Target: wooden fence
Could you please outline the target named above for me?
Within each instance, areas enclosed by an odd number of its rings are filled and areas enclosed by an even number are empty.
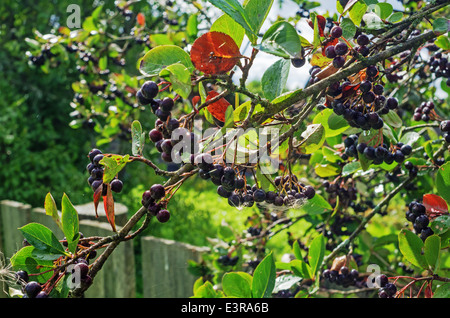
[[[184,298],[192,296],[192,290],[196,277],[189,273],[187,268],[189,260],[199,261],[202,253],[206,253],[210,250],[206,247],[198,247],[174,241],[148,236],[134,239],[141,239],[141,265],[141,277],[137,277],[136,270],[136,259],[133,246],[133,241],[122,242],[111,255],[95,278],[94,283],[85,294],[85,298],[136,298],[136,279],[141,279],[143,283],[143,298]],[[8,261],[11,256],[22,247],[23,237],[18,228],[30,222],[37,222],[49,227],[59,238],[64,236],[58,227],[42,208],[33,208],[28,205],[13,201],[5,200],[0,202],[0,251]],[[76,206],[80,220],[80,231],[86,236],[107,236],[112,234],[110,226],[103,218],[96,219],[93,215],[93,207],[90,203],[82,206]],[[126,223],[127,209],[122,205],[116,204],[116,222],[118,228]],[[0,281],[0,298],[7,297],[3,290]],[[100,209],[99,215],[105,215]]]

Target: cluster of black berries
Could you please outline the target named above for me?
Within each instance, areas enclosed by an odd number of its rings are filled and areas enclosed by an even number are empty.
[[[405,167],[408,171],[410,176],[417,176],[418,172],[418,168],[414,165],[413,165],[411,161],[405,161],[404,164]]]
[[[204,153],[196,156],[192,163],[199,165],[199,176],[204,180],[210,179],[214,184],[218,186],[217,192],[220,196],[228,199],[229,205],[237,208],[244,207],[250,207],[257,203],[264,203],[272,204],[277,207],[285,206],[290,207],[294,206],[297,201],[303,199],[311,199],[315,196],[315,191],[313,187],[298,183],[298,178],[294,175],[290,175],[283,177],[279,176],[274,179],[274,184],[282,190],[278,192],[272,191],[265,191],[256,185],[251,186],[246,184],[246,180],[231,166],[224,166],[220,164],[212,164],[213,160],[210,154]]]
[[[90,162],[86,168],[89,174],[88,182],[94,192],[95,192],[100,185],[103,184],[103,177],[104,169],[100,162],[104,157],[103,153],[98,149],[95,148],[90,151],[88,155]],[[116,177],[110,183],[111,191],[118,193],[122,192],[123,186],[123,182]]]
[[[433,102],[431,101],[427,101],[429,102],[422,102],[420,106],[416,108],[415,108],[413,116],[414,121],[421,121],[429,122],[431,118],[431,120],[435,119],[435,115],[436,115],[434,110],[435,106]]]
[[[442,52],[436,52],[432,58],[431,56],[429,61],[430,71],[435,74],[436,78],[444,77],[447,78],[446,85],[450,87],[450,62],[449,62],[447,57],[442,54]]]
[[[358,280],[359,276],[359,272],[355,269],[350,270],[347,266],[343,266],[338,270],[340,271],[336,270],[327,269],[323,271],[322,276],[324,278],[331,282],[333,282],[344,287],[348,287],[356,284]]]
[[[260,234],[262,230],[260,227],[252,226],[247,229],[247,232],[252,236],[256,236],[260,235]]]
[[[408,206],[408,210],[406,214],[406,219],[412,223],[413,223],[413,227],[417,235],[420,235],[420,238],[425,242],[426,238],[434,234],[433,230],[428,226],[430,222],[429,218],[426,214],[426,209],[423,204],[416,201],[412,201]]]
[[[376,66],[370,66],[366,69],[367,79],[359,84],[360,97],[355,101],[343,97],[333,100],[329,106],[336,114],[344,117],[350,126],[363,129],[363,130],[380,129],[385,125],[380,115],[387,114],[390,110],[394,110],[398,108],[398,100],[393,97],[386,98],[383,94],[384,88],[382,84],[373,84],[374,79],[378,73]],[[347,81],[341,85],[337,83],[331,85],[327,92],[333,96],[341,95],[351,83]],[[363,103],[358,102],[361,98]]]
[[[329,195],[330,199],[335,199],[333,198],[339,197],[339,202],[346,206],[350,205],[349,204],[357,199],[357,192],[356,188],[350,185],[346,186],[342,184],[337,182],[333,182],[331,183],[328,181],[324,181],[322,184],[325,190]]]
[[[35,281],[29,281],[29,276],[27,272],[23,270],[22,270],[15,272],[15,277],[16,283],[17,283],[22,286],[22,290],[24,294],[23,298],[47,298],[49,297],[47,292],[42,290],[42,285]]]
[[[227,254],[219,257],[217,261],[221,264],[225,266],[235,266],[237,263],[239,259],[239,257],[237,256],[231,257]]]
[[[170,217],[170,213],[166,208],[165,210],[166,204],[162,200],[166,195],[164,186],[160,184],[155,184],[150,187],[151,188],[143,193],[141,203],[144,207],[148,209],[149,213],[154,216],[156,216],[157,220],[162,223],[169,221]]]
[[[349,50],[349,49],[348,45],[344,42],[339,42],[335,45],[330,45],[326,47],[325,52],[325,56],[328,58],[333,59],[332,64],[335,68],[339,68],[343,67],[346,61],[345,57]],[[337,26],[336,26],[332,28],[330,33],[331,37],[336,38],[342,36],[342,31],[341,27]]]
[[[349,153],[354,154],[355,157],[359,155],[364,155],[365,158],[372,161],[372,164],[378,165],[384,162],[391,165],[394,161],[398,163],[402,163],[412,152],[412,148],[410,145],[399,142],[394,144],[390,147],[384,143],[381,145],[375,147],[367,145],[366,143],[358,143],[354,142],[351,146],[355,146],[355,148],[351,148],[351,152],[350,150]],[[347,142],[351,144],[351,141]]]
[[[450,143],[450,120],[445,120],[440,123],[440,131],[444,133],[443,137],[446,142],[449,143]]]
[[[89,267],[88,262],[86,259],[80,258],[76,260],[75,264],[68,273],[72,275],[72,283],[77,283],[77,280],[81,285],[82,286],[88,286],[92,284],[92,278],[89,274]]]
[[[383,274],[381,274],[375,278],[375,281],[380,288],[378,292],[379,298],[394,298],[394,297],[397,292],[397,288],[394,283],[389,283],[389,280],[387,276]]]
[[[139,104],[144,105],[150,105],[154,113],[158,118],[155,122],[155,128],[149,132],[149,139],[154,142],[157,149],[161,154],[162,159],[167,162],[172,162],[172,151],[174,144],[171,138],[171,133],[176,129],[180,127],[179,121],[171,116],[171,112],[174,106],[174,99],[167,97],[160,99],[155,99],[159,92],[158,85],[153,81],[146,81],[141,87],[136,94]]]

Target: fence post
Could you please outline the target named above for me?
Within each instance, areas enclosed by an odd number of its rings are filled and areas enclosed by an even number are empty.
[[[28,223],[30,219],[30,212],[31,206],[17,202],[8,200],[0,201],[0,214],[1,240],[0,250],[3,254],[5,262],[9,263],[9,259],[22,247],[23,237],[18,229]],[[0,298],[7,297],[7,295],[2,291],[7,290],[6,284],[0,283]]]
[[[188,260],[200,261],[202,253],[208,252],[210,248],[204,247],[199,247],[175,241],[148,236],[142,238],[142,262],[143,298],[186,298],[192,296],[193,292],[193,284],[197,278],[188,271]]]

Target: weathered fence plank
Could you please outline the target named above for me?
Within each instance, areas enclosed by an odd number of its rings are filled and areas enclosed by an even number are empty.
[[[126,241],[119,244],[114,252],[110,256],[95,278],[92,287],[88,289],[84,296],[87,298],[131,298],[135,297],[135,267],[133,245],[132,241]],[[115,234],[111,230],[111,225],[107,223],[89,220],[82,220],[80,223],[80,231],[85,237],[94,236],[109,236]],[[118,231],[121,228],[117,227]]]
[[[186,298],[192,296],[192,291],[193,285],[197,277],[193,276],[188,270],[188,260],[199,261],[202,253],[208,252],[210,248],[204,247],[198,247],[183,243],[154,237],[143,237],[141,241],[142,245],[142,262],[143,298]]]

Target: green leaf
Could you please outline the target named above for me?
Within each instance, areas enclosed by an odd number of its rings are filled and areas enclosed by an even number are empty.
[[[108,157],[104,157],[100,162],[104,167],[104,171],[103,180],[104,183],[108,183],[113,180],[116,176],[125,166],[129,161],[129,155],[122,156],[118,155],[113,155]]]
[[[302,150],[305,154],[310,154],[321,148],[325,140],[325,128],[320,124],[312,124],[307,126],[306,130],[300,135],[304,139],[300,142]]]
[[[108,57],[107,55],[103,55],[99,60],[98,64],[101,71],[102,70],[106,70],[108,65]]]
[[[402,136],[399,141],[400,142],[404,144],[409,144],[407,145],[413,146],[414,145],[416,141],[420,139],[420,134],[419,134],[415,132],[407,132],[406,134],[402,135]]]
[[[380,18],[384,20],[389,17],[392,13],[393,11],[393,7],[391,4],[387,3],[379,3],[375,5],[375,12]]]
[[[285,87],[288,78],[290,67],[290,60],[286,59],[280,59],[270,66],[264,73],[261,80],[262,90],[265,96],[270,102],[280,95]]]
[[[45,198],[44,207],[46,214],[47,215],[51,216],[54,221],[58,226],[58,227],[62,229],[62,225],[60,219],[55,201],[50,192],[48,192]]]
[[[226,34],[230,36],[234,40],[238,47],[240,47],[242,43],[245,33],[245,29],[227,14],[224,14],[214,21],[210,29],[211,32],[215,31],[216,32],[221,32]]]
[[[252,293],[251,288],[253,279],[251,275],[247,273],[243,272],[229,272],[225,273],[222,279],[222,285],[224,293],[229,297],[246,298],[252,298]]]
[[[179,47],[174,45],[162,45],[154,48],[147,52],[144,56],[139,62],[139,69],[142,74],[146,76],[157,76],[164,69],[168,66],[174,64],[179,63],[187,67],[190,72],[193,72],[195,69],[191,61],[189,54]]]
[[[52,277],[53,273],[54,272],[48,271],[54,268],[53,261],[47,260],[38,259],[33,256],[37,249],[33,246],[27,246],[22,248],[16,253],[11,257],[10,261],[12,268],[16,271],[23,270],[30,274],[35,274],[44,273],[33,277],[35,280],[41,283],[45,282]],[[46,271],[50,272],[42,273]]]
[[[355,25],[352,20],[348,18],[344,18],[341,23],[340,26],[341,27],[343,32],[342,35],[345,39],[350,40],[355,36],[357,29]]]
[[[257,39],[257,35],[266,19],[271,8],[274,0],[245,0],[243,5],[244,9],[248,17],[248,21],[253,32],[247,34],[252,44],[256,44]]]
[[[297,259],[302,260],[303,258],[300,246],[299,245],[298,240],[296,240],[293,244],[293,251],[294,255],[296,258]]]
[[[360,25],[362,18],[366,11],[367,7],[367,6],[363,1],[359,1],[355,3],[350,10],[349,13],[350,18],[352,21],[356,26],[360,26]]]
[[[193,297],[191,298],[220,298],[220,297],[219,293],[215,290],[212,284],[208,281],[206,282],[195,290],[195,293]]]
[[[396,112],[395,112],[391,110],[387,113],[389,114],[382,115],[382,119],[388,124],[392,127],[397,128],[398,128],[402,127],[402,123],[403,124],[401,119]]]
[[[142,127],[140,122],[136,120],[134,120],[131,126],[132,146],[132,154],[135,156],[142,155],[143,147],[144,149],[145,140],[142,140]]]
[[[197,38],[198,32],[198,23],[199,25],[198,18],[198,14],[192,14],[188,19],[186,27],[186,31],[188,36],[193,40],[194,40]]]
[[[250,19],[247,14],[247,13],[241,5],[238,0],[207,0],[212,4],[223,11],[224,13],[228,14],[231,18],[242,26],[245,30],[250,39],[255,39],[256,35],[252,28],[250,23]]]
[[[438,34],[441,34],[446,33],[450,31],[450,22],[448,19],[442,18],[438,18],[433,21],[433,31]]]
[[[295,275],[303,278],[308,279],[312,278],[311,275],[311,268],[307,263],[300,259],[296,259],[294,260],[293,260],[289,263],[290,267],[290,269]]]
[[[424,249],[424,254],[428,264],[433,270],[433,272],[437,272],[439,270],[440,264],[440,258],[441,240],[439,236],[435,235],[431,235],[425,240]]]
[[[191,78],[191,73],[188,68],[184,65],[179,63],[175,63],[165,68],[160,72],[160,76],[167,79],[171,84],[171,88],[175,93],[179,94],[182,98],[187,99],[192,91]]]
[[[449,50],[450,50],[450,40],[448,36],[444,35],[440,35],[435,41],[434,43],[440,48],[446,51]],[[444,81],[440,82],[443,83],[444,83]]]
[[[361,165],[359,161],[355,161],[345,165],[342,170],[342,175],[343,177],[348,176],[352,174],[361,169]]]
[[[330,164],[316,164],[314,168],[316,174],[320,177],[324,178],[338,175],[341,171],[340,167]]]
[[[262,39],[261,44],[254,46],[258,49],[264,52],[285,58],[289,58],[298,57],[302,49],[301,41],[297,32],[293,26],[289,23],[285,21],[278,21],[271,26],[265,33]]]
[[[450,298],[450,283],[443,283],[439,282],[439,284],[443,284],[436,289],[434,293],[433,298]]]
[[[432,144],[432,140],[428,140],[430,141],[425,142],[423,145],[425,153],[426,153],[431,160],[433,160],[433,153]]]
[[[283,290],[287,290],[302,280],[302,278],[294,275],[288,274],[284,274],[286,275],[281,275],[276,278],[275,286],[273,292],[274,293],[276,293]]]
[[[434,234],[440,235],[446,232],[450,229],[450,216],[448,215],[442,215],[437,217],[431,222],[430,227],[433,230]]]
[[[313,49],[315,49],[320,46],[321,43],[320,38],[320,33],[319,29],[318,20],[315,13],[312,13],[310,17],[313,22]]]
[[[276,271],[275,265],[272,252],[270,252],[258,265],[254,271],[252,285],[252,298],[265,298],[270,297],[273,289],[275,285]]]
[[[225,113],[225,121],[224,125],[222,129],[231,128],[234,126],[234,109],[232,105],[229,105]],[[225,132],[224,130],[223,132]]]
[[[79,234],[79,223],[78,214],[76,210],[69,199],[65,192],[62,199],[62,213],[61,217],[62,221],[62,229],[65,236],[68,244],[68,248],[70,252],[74,253],[76,249],[80,237]]]
[[[450,205],[450,162],[446,162],[445,164],[440,167],[439,168],[437,174],[436,172],[436,176],[435,183],[436,181],[437,194],[440,196]]]
[[[370,30],[374,30],[377,29],[382,28],[385,24],[378,15],[377,16],[374,12],[370,12],[363,15],[363,20],[366,25],[366,28]]]
[[[422,254],[423,243],[421,239],[417,235],[410,231],[403,228],[398,235],[399,244],[399,248],[404,257],[412,264],[416,266],[421,267],[425,269],[427,268],[427,263],[425,258]]]
[[[324,197],[317,193],[316,193],[314,197],[311,199],[307,200],[307,201],[300,209],[301,212],[307,213],[310,215],[315,215],[324,213],[333,210],[333,208],[332,207]]]
[[[311,242],[310,247],[308,253],[308,261],[310,265],[311,269],[311,273],[313,277],[314,278],[322,263],[325,253],[325,239],[322,234],[318,236]]]
[[[47,253],[61,255],[67,255],[63,247],[56,236],[54,235],[52,231],[43,225],[38,223],[29,223],[19,229],[27,241],[33,246],[37,249]]]
[[[401,12],[396,12],[394,13],[386,19],[390,23],[395,23],[401,21],[403,17],[403,13]]]
[[[322,149],[323,158],[324,158],[329,162],[334,163],[343,161],[339,154],[339,152],[338,152],[333,149],[326,146],[325,145]]]
[[[314,117],[313,122],[315,124],[321,124],[325,130],[325,134],[326,138],[335,136],[339,135],[349,128],[348,122],[342,117],[344,116],[339,116],[334,113],[332,109],[327,108],[320,112]]]

